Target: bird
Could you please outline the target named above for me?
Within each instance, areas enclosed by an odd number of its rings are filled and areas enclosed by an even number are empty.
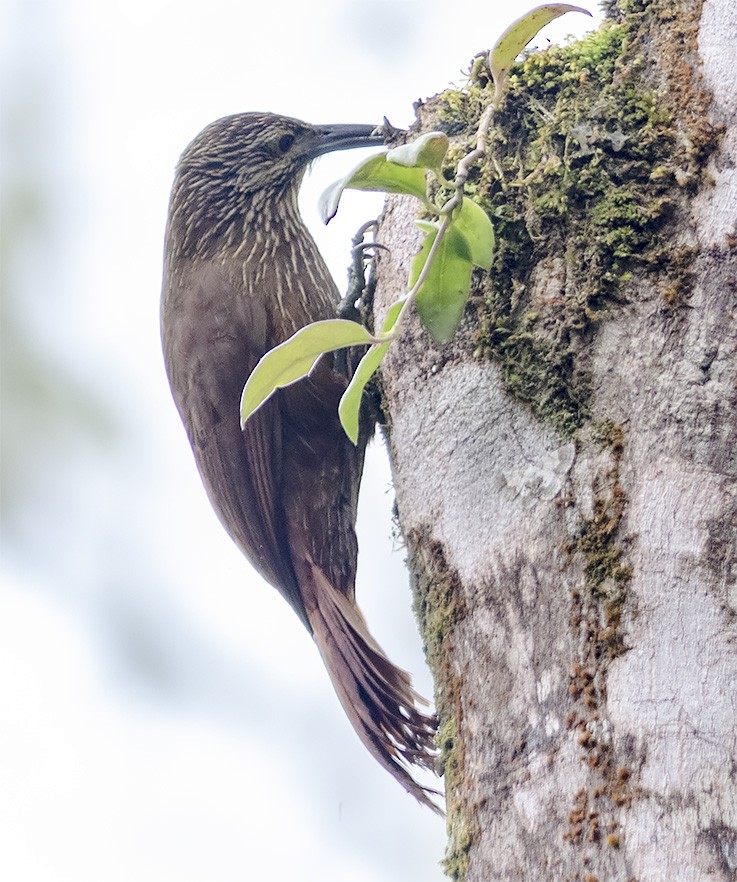
[[[357,503],[365,450],[375,421],[363,406],[358,444],[354,445],[342,431],[336,405],[350,380],[352,360],[323,356],[309,376],[276,392],[242,427],[238,406],[245,381],[264,354],[309,323],[335,317],[340,296],[331,275],[298,210],[298,193],[306,170],[316,158],[327,152],[384,143],[381,131],[374,126],[345,124],[317,126],[277,114],[250,112],[225,117],[207,125],[182,153],[176,168],[166,227],[160,324],[165,365],[174,401],[181,417],[209,500],[226,531],[260,575],[283,595],[314,639],[340,702],[358,736],[376,760],[419,802],[442,813],[431,797],[437,792],[416,782],[416,769],[435,769],[437,721],[414,690],[409,675],[392,663],[371,635],[354,597],[358,550],[355,529]]]

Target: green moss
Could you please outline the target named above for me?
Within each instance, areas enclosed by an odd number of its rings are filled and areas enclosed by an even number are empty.
[[[473,840],[465,815],[453,806],[449,806],[448,819],[448,845],[445,858],[442,863],[446,874],[451,880],[464,880],[468,869],[468,856]],[[446,790],[450,795],[459,791],[459,779],[462,773],[461,746],[457,738],[455,718],[448,718],[440,726],[437,738],[441,753],[440,762],[445,781]]]
[[[624,550],[617,544],[616,539],[624,507],[623,491],[617,485],[611,493],[595,498],[593,517],[581,521],[577,535],[571,545],[571,550],[583,555],[585,560],[584,568],[587,584],[594,598],[605,598],[615,600],[620,597],[622,590],[631,579],[631,569],[622,563]]]
[[[591,431],[592,441],[597,444],[600,448],[605,449],[610,448],[617,463],[621,457],[623,452],[623,435],[622,428],[616,424],[611,420],[605,420],[601,422],[593,423],[591,427]]]
[[[701,181],[704,163],[716,140],[702,114],[693,113],[693,127],[685,130],[683,120],[676,117],[673,97],[655,89],[644,37],[657,15],[666,19],[667,3],[620,0],[630,17],[605,22],[598,30],[580,40],[529,56],[512,70],[507,95],[492,127],[488,163],[472,175],[466,189],[491,215],[498,245],[490,274],[477,273],[473,300],[477,314],[475,354],[498,362],[508,391],[565,436],[571,436],[586,422],[591,411],[592,395],[587,353],[602,321],[623,301],[638,294],[626,287],[634,275],[656,270],[664,304],[676,308],[689,295],[689,261],[672,251],[669,225],[683,192],[693,193]],[[431,124],[459,137],[456,148],[449,153],[447,175],[474,135],[478,118],[490,97],[487,70],[476,58],[467,89],[445,91],[433,103]],[[565,270],[560,291],[539,297],[545,281],[540,261],[557,256]],[[676,72],[684,80],[683,94],[689,107],[697,103],[690,88],[691,69],[687,65]]]
[[[445,778],[447,790],[455,791],[461,762],[456,734],[458,723],[458,681],[448,667],[449,644],[456,626],[462,617],[462,604],[459,579],[456,573],[447,566],[441,544],[424,534],[412,533],[407,538],[408,547],[415,552],[410,562],[413,587],[413,604],[424,646],[425,654],[436,683],[443,683],[443,689],[436,694],[436,708],[440,722],[437,738],[440,753],[437,772]],[[453,813],[449,805],[449,823]]]
[[[442,862],[443,869],[448,878],[462,882],[465,880],[468,869],[469,855],[473,840],[467,831],[463,830],[454,836],[451,832],[451,841],[452,845]]]
[[[618,541],[618,535],[627,502],[626,496],[619,479],[619,467],[624,451],[624,443],[622,427],[609,420],[591,425],[590,439],[601,448],[610,452],[613,466],[606,472],[594,502],[592,516],[581,520],[575,535],[569,546],[569,552],[582,554],[585,560],[584,569],[587,584],[593,597],[620,608],[632,574],[630,567],[623,563],[624,549]]]
[[[627,498],[619,478],[619,468],[624,452],[624,442],[622,428],[609,419],[592,425],[589,433],[591,441],[611,455],[611,466],[595,483],[597,494],[593,502],[592,516],[580,519],[575,532],[566,545],[569,555],[582,555],[585,581],[590,596],[596,603],[594,618],[589,624],[587,645],[597,659],[614,657],[625,650],[619,629],[633,570],[625,561],[625,545],[620,534],[627,502]]]
[[[426,656],[432,671],[437,674],[446,657],[445,645],[462,613],[462,605],[458,575],[446,565],[441,544],[436,541],[413,534],[407,537],[408,546],[422,556],[422,561],[416,558],[409,562],[413,577],[414,610],[423,639]]]
[[[456,728],[455,719],[451,717],[447,719],[439,726],[437,738],[439,748],[441,752],[440,761],[440,765],[447,782],[452,779],[454,783],[457,783],[458,774],[460,766],[456,750]]]
[[[447,799],[448,848],[443,863],[446,874],[453,880],[465,880],[468,865],[468,856],[473,840],[473,821],[463,801],[468,789],[463,786],[464,766],[463,739],[458,735],[462,726],[461,685],[457,675],[450,666],[451,651],[450,646],[455,630],[465,613],[460,581],[456,572],[448,566],[441,543],[432,539],[429,530],[409,532],[406,538],[410,554],[409,566],[412,576],[415,610],[424,642],[427,659],[439,687],[436,693],[436,708],[440,722],[436,742],[440,751],[437,772],[444,777]]]
[[[536,416],[554,425],[563,436],[572,435],[588,413],[590,393],[590,381],[587,373],[575,370],[574,352],[536,335],[525,328],[534,325],[537,315],[531,312],[518,326],[498,324],[491,325],[486,314],[481,315],[475,355],[492,357],[499,363],[507,390],[515,397],[531,407]]]

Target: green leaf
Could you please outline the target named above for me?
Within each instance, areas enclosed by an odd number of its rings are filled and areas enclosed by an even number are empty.
[[[451,224],[447,229],[423,284],[415,297],[415,304],[424,326],[437,342],[446,342],[452,338],[460,322],[470,289],[470,281],[473,263],[468,239]],[[417,225],[427,233],[420,252],[414,258],[411,266],[409,284],[411,288],[420,276],[438,232],[438,224],[419,221]]]
[[[335,216],[342,193],[345,188],[354,189],[409,194],[417,197],[427,204],[425,172],[423,168],[410,168],[387,161],[386,154],[378,154],[366,159],[344,178],[335,182],[324,191],[318,202],[318,209],[323,220],[326,224]]]
[[[364,388],[375,372],[388,351],[390,343],[372,345],[363,357],[355,371],[350,383],[341,398],[338,409],[339,417],[344,430],[351,441],[356,445],[358,440],[360,408]]]
[[[266,353],[260,360],[246,382],[241,399],[241,424],[244,425],[248,418],[279,388],[290,384],[308,375],[321,355],[348,346],[370,344],[374,338],[363,326],[351,321],[335,319],[318,322],[301,329],[286,341]]]
[[[394,327],[401,312],[403,306],[407,297],[403,297],[391,305],[388,310],[382,325],[381,331],[379,336],[384,336],[390,332]]]
[[[545,4],[535,8],[512,23],[497,40],[490,53],[489,61],[491,72],[495,85],[495,96],[499,95],[508,75],[509,69],[519,54],[544,26],[558,17],[569,12],[578,12],[591,16],[590,12],[583,8],[568,4]]]
[[[390,342],[372,345],[360,361],[349,385],[343,395],[339,404],[338,412],[341,423],[347,435],[353,443],[357,445],[359,427],[360,407],[364,388],[376,371],[388,350]],[[383,323],[380,337],[389,333],[394,326],[401,310],[404,298],[391,306]]]
[[[472,263],[488,271],[490,269],[494,251],[495,239],[493,227],[489,218],[485,211],[468,197],[464,197],[460,210],[454,218],[452,223],[455,230],[464,236],[468,244],[471,259]]]
[[[441,166],[447,152],[449,144],[448,136],[442,132],[428,132],[411,142],[388,151],[386,158],[388,162],[407,167],[424,168],[430,169],[439,176],[441,172]]]

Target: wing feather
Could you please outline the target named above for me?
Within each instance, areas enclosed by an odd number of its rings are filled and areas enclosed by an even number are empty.
[[[184,270],[165,290],[162,320],[165,359],[173,396],[182,417],[208,497],[224,527],[261,575],[284,595],[310,629],[290,558],[282,508],[282,423],[278,401],[268,401],[241,431],[239,405],[243,384],[266,348],[266,319],[260,299],[244,297],[237,281],[228,279],[217,264],[202,263]]]

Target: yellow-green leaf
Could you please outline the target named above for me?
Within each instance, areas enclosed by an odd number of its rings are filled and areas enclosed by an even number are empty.
[[[410,168],[387,161],[386,154],[377,154],[366,159],[344,178],[335,182],[324,191],[318,202],[318,208],[323,221],[327,224],[335,215],[344,189],[354,189],[409,194],[417,197],[427,204],[425,172],[423,168]]]
[[[356,445],[358,440],[360,409],[363,392],[366,385],[377,369],[387,352],[390,343],[372,345],[360,361],[352,378],[339,403],[338,412],[340,420],[344,430],[351,441]]]
[[[525,46],[532,40],[543,27],[558,17],[569,12],[578,12],[591,16],[589,11],[579,6],[557,3],[559,4],[545,4],[535,8],[519,18],[506,29],[496,42],[490,53],[489,63],[497,97],[499,95],[508,75],[509,69]]]
[[[359,323],[336,319],[318,322],[301,329],[286,341],[268,352],[261,358],[246,382],[241,399],[241,425],[245,424],[246,420],[279,388],[286,386],[308,375],[321,355],[345,347],[370,344],[373,339],[369,332]]]
[[[344,430],[352,442],[356,444],[358,440],[360,408],[364,388],[378,368],[390,345],[389,341],[388,343],[372,345],[360,361],[349,385],[340,400],[338,411],[340,420]],[[395,324],[404,302],[404,298],[391,305],[382,326],[381,335],[389,333]]]
[[[392,304],[389,308],[382,324],[380,336],[383,336],[389,333],[394,327],[407,297],[402,297],[401,299]]]

